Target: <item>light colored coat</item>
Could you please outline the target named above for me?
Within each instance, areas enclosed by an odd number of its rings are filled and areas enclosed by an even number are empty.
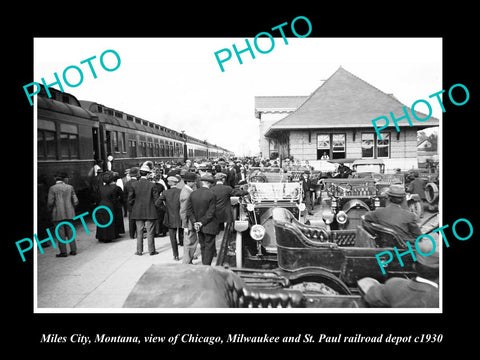
[[[74,190],[73,186],[60,181],[54,185],[49,188],[48,196],[47,201],[47,207],[51,212],[52,216],[51,221],[59,221],[63,220],[72,219],[75,217],[75,211],[74,207],[78,205],[79,202]]]
[[[181,189],[179,201],[180,199],[180,215],[182,228],[187,228],[191,230],[193,230],[193,226],[192,224],[188,222],[187,213],[187,205],[189,197],[193,190],[189,186],[185,186]]]

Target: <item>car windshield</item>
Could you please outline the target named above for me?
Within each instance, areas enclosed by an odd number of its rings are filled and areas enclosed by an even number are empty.
[[[248,191],[253,201],[278,200],[283,200],[296,201],[300,199],[301,193],[301,183],[250,183],[248,186]]]
[[[359,173],[371,172],[380,173],[381,173],[381,165],[379,164],[357,164],[355,167],[355,171]]]

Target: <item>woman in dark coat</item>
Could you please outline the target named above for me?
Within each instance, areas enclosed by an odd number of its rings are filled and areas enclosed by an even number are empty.
[[[161,204],[161,206],[156,207],[157,215],[157,220],[155,223],[155,235],[157,236],[164,237],[168,231],[168,228],[164,224],[164,220],[166,209],[165,205]],[[155,174],[153,180],[155,186],[159,195],[163,194],[166,189],[159,180],[162,178],[162,170],[158,168],[154,168]]]
[[[107,227],[101,227],[97,226],[96,237],[100,242],[109,242],[119,237],[121,233],[124,233],[124,229],[122,211],[122,189],[115,184],[115,178],[114,173],[110,171],[106,171],[102,176],[104,184],[100,189],[100,201],[99,206],[102,205],[108,207],[113,215],[113,222]],[[107,224],[110,220],[110,215],[105,209],[101,209],[96,212],[96,219],[99,224]]]

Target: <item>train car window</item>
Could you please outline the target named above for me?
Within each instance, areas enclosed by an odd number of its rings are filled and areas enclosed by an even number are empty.
[[[55,132],[55,123],[52,121],[38,119],[37,123],[37,127],[38,129],[47,130]]]
[[[38,159],[42,160],[51,159],[56,159],[56,133],[53,131],[38,129],[37,132],[37,155]]]
[[[154,143],[150,142],[148,144],[148,156],[152,157],[153,155],[153,144]]]
[[[60,154],[62,159],[78,159],[79,157],[78,148],[79,144],[78,139],[78,134],[60,133]]]
[[[76,125],[70,124],[61,123],[60,126],[60,131],[63,132],[67,133],[78,134],[78,129]]]
[[[137,155],[136,145],[136,141],[134,140],[130,140],[129,143],[130,147],[129,148],[130,153],[129,154],[130,157],[136,157]]]
[[[120,132],[119,135],[119,146],[120,150],[122,153],[126,153],[125,145],[126,143],[126,139],[125,134],[124,132]]]
[[[118,139],[118,133],[117,131],[113,131],[112,134],[112,139],[114,152],[119,152]]]

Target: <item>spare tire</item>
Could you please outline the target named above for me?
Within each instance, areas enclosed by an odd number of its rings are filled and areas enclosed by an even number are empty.
[[[438,201],[439,195],[439,191],[438,186],[434,183],[427,183],[427,184],[425,187],[425,197],[428,203],[432,204],[437,201]]]

